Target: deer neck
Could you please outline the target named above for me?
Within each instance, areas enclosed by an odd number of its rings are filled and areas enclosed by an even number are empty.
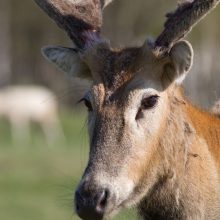
[[[195,107],[188,102],[185,107],[185,111],[186,111],[193,127],[195,128],[197,135],[197,136],[201,141],[206,142],[207,147],[215,162],[219,173],[220,173],[220,118],[217,117],[212,114],[203,111]]]
[[[199,194],[193,193],[194,197],[188,196],[181,196],[187,193],[187,187],[189,187],[190,183],[188,179],[193,177],[188,172],[189,166],[191,166],[190,159],[199,157],[193,146],[197,140],[196,131],[186,111],[186,105],[189,105],[178,88],[175,92],[171,91],[169,95],[170,105],[169,113],[159,139],[157,149],[159,163],[157,167],[157,180],[152,187],[143,201],[140,205],[140,213],[143,218],[147,220],[150,219],[158,220],[163,219],[178,220],[187,219],[187,215],[189,209],[193,209],[196,214],[200,212],[196,206],[195,200],[198,200]],[[190,201],[185,202],[186,200]],[[195,214],[191,214],[191,216]]]

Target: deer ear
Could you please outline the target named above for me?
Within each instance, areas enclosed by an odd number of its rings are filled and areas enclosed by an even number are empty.
[[[186,41],[179,41],[172,47],[169,53],[169,62],[165,64],[164,69],[163,80],[163,84],[167,85],[166,86],[166,87],[170,84],[175,81],[177,84],[181,84],[187,74],[191,68],[193,61],[193,51],[192,47],[190,43]]]
[[[81,60],[77,50],[73,48],[68,48],[56,46],[44,46],[41,51],[44,57],[49,61],[54,64],[60,69],[64,72],[67,73],[68,77],[72,77],[70,78],[77,77],[82,78],[91,79],[91,74],[89,69],[83,61]]]
[[[101,6],[104,8],[105,7],[113,1],[114,0],[101,0]]]

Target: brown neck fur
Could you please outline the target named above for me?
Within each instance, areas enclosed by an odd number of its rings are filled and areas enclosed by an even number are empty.
[[[155,170],[155,174],[158,181],[154,183],[150,191],[140,205],[140,214],[146,220],[151,219],[158,220],[167,219],[171,220],[200,219],[220,219],[220,212],[216,213],[215,208],[220,206],[219,195],[219,176],[218,178],[220,164],[216,161],[220,161],[220,121],[219,119],[192,106],[185,98],[180,90],[177,88],[170,92],[170,105],[169,116],[161,133],[161,138],[158,143],[157,157],[159,162]]]
[[[208,145],[210,151],[215,159],[216,163],[218,163],[218,167],[220,167],[220,119],[213,115],[203,111],[187,103],[186,108],[187,113],[188,111],[188,115],[193,125],[197,132],[197,135],[205,139]]]

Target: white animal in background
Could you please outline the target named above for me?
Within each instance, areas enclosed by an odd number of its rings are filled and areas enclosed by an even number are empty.
[[[63,132],[60,125],[59,121],[58,112],[58,104],[55,95],[48,89],[43,87],[37,86],[10,86],[0,90],[0,116],[8,119],[11,125],[12,135],[14,140],[26,140],[30,138],[30,122],[35,122],[40,125],[43,131],[48,142],[50,142],[58,138],[63,136]]]

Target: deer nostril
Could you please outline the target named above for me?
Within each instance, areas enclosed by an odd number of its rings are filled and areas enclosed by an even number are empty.
[[[80,193],[78,189],[75,194],[75,208],[77,213],[80,213],[83,206],[84,206],[84,202],[83,198]]]
[[[79,213],[80,211],[80,206],[77,202],[75,206],[76,208],[76,212]]]
[[[83,188],[78,190],[77,190],[75,194],[75,209],[80,218],[87,220],[91,220],[95,219],[96,220],[103,219],[103,215],[104,216],[110,202],[110,192],[108,189],[104,189],[96,191],[88,191],[83,189]]]
[[[110,193],[108,189],[104,189],[104,191],[103,189],[101,193],[100,191],[98,198],[96,207],[96,211],[101,214],[103,214],[107,205],[109,197],[110,197]]]

